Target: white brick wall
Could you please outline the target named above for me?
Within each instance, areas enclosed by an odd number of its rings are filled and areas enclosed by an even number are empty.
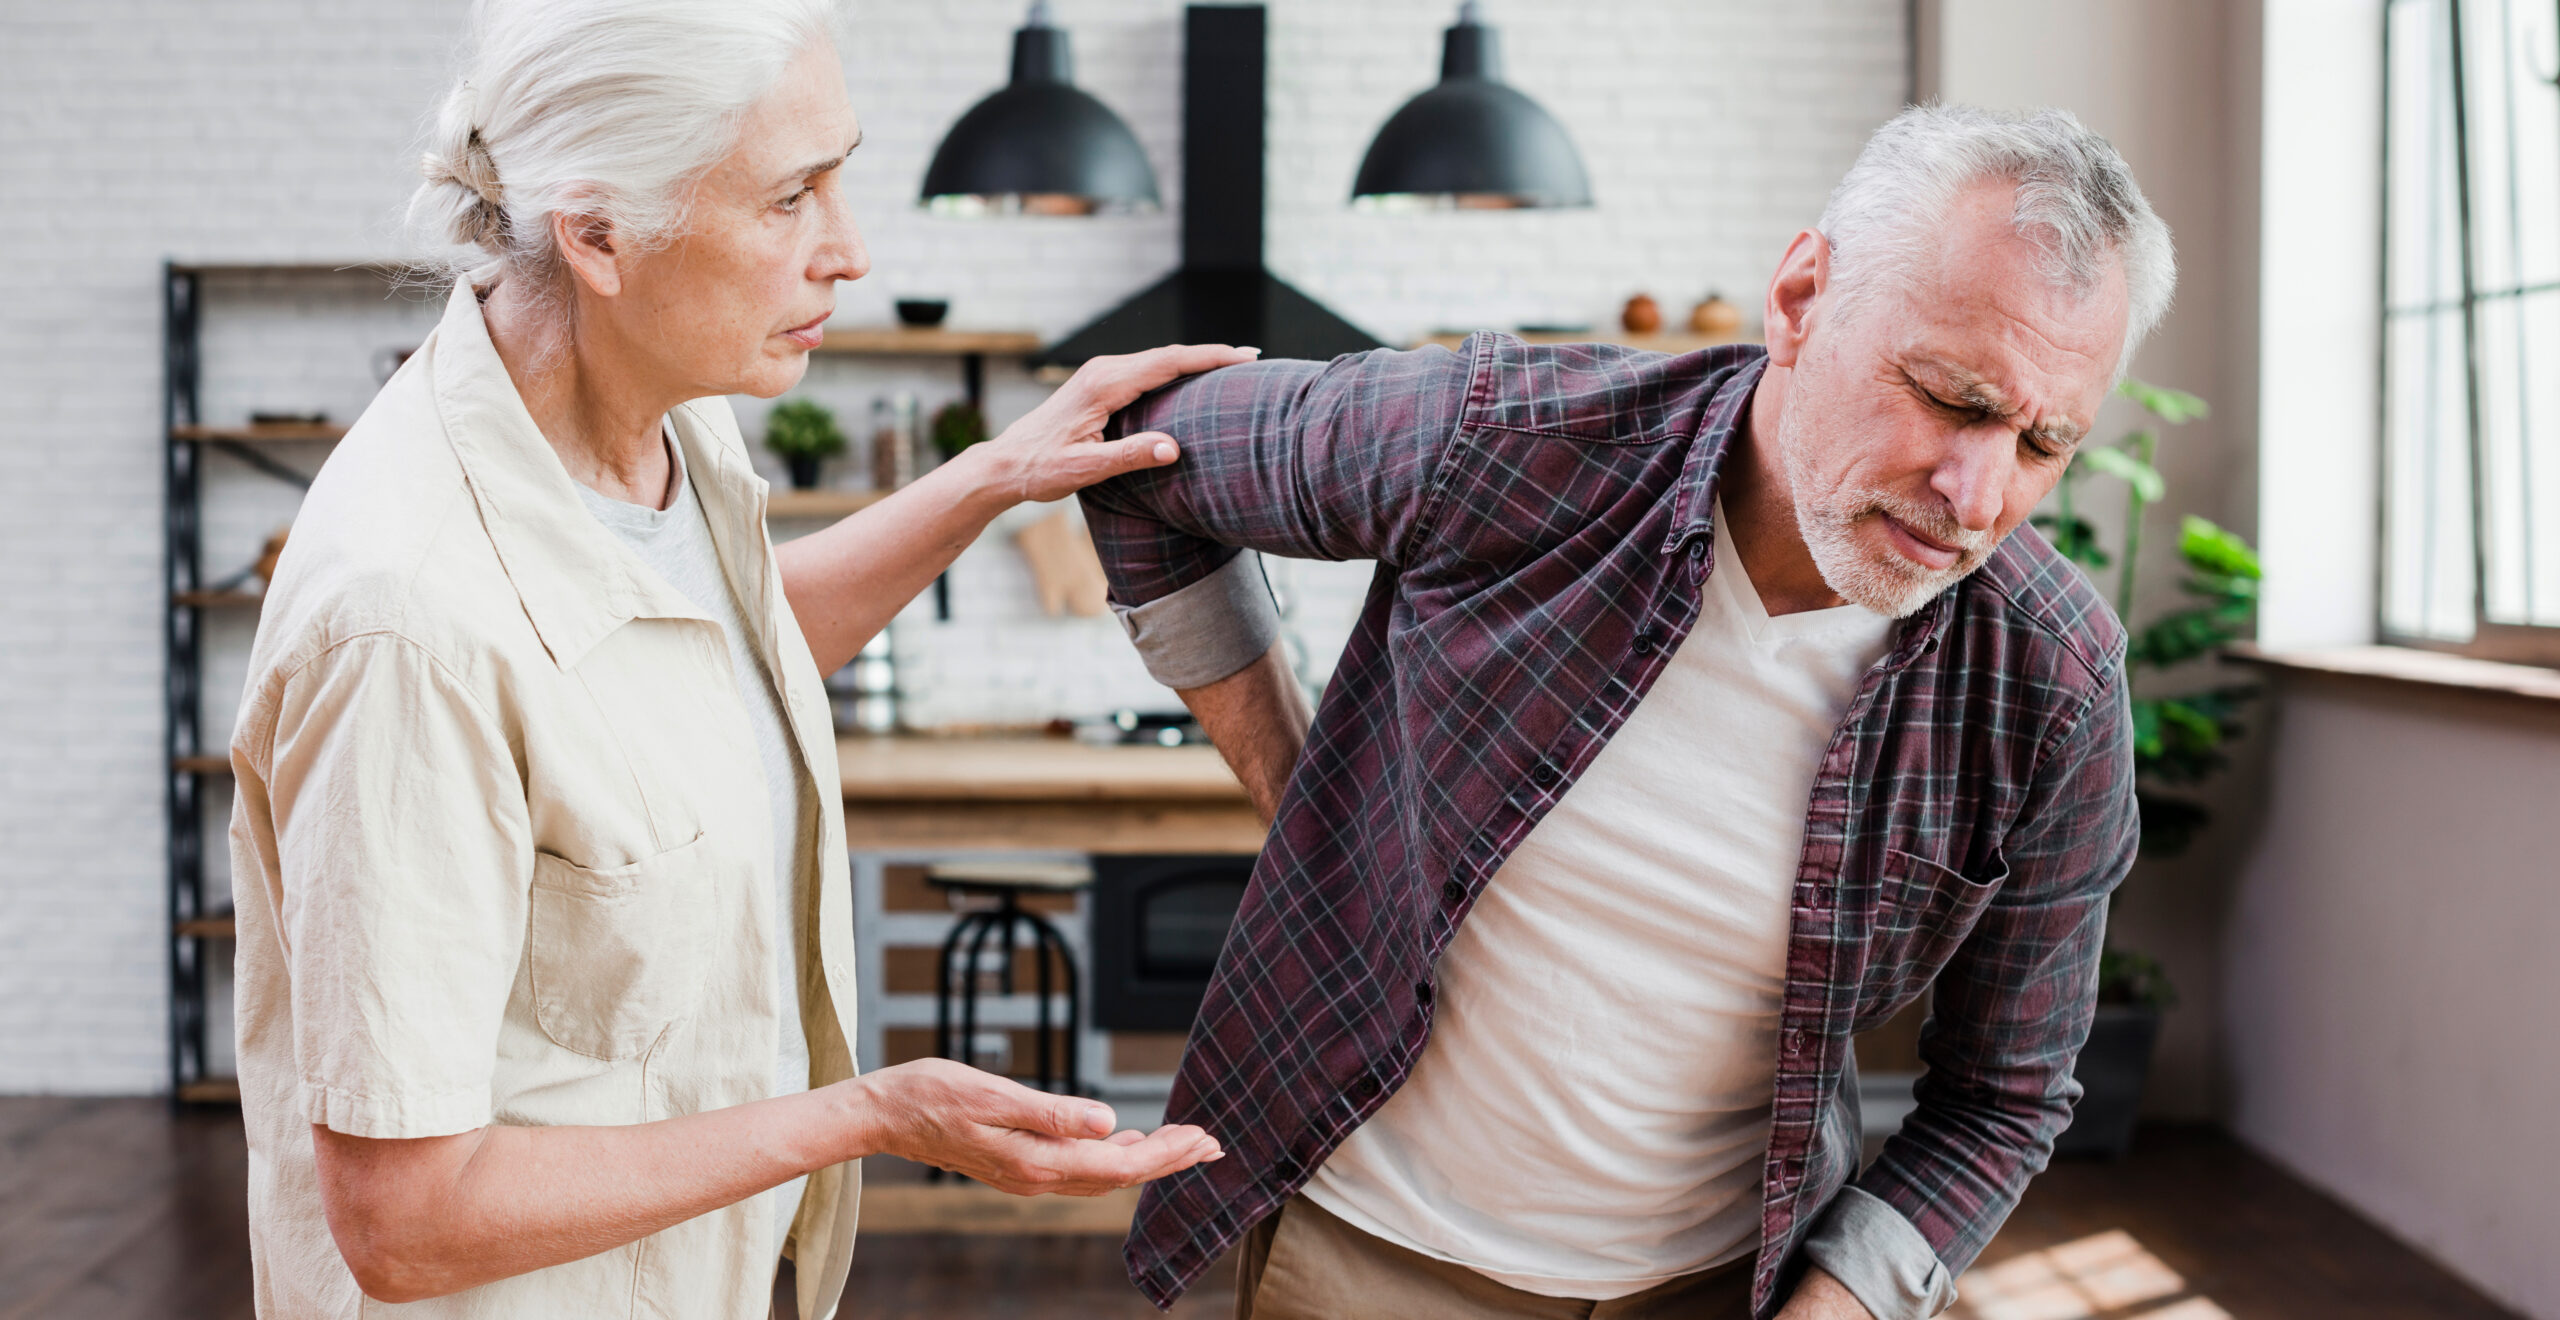
[[[414,127],[439,88],[460,29],[463,0],[5,0],[0,12],[0,391],[9,415],[0,500],[0,1091],[149,1091],[161,1085],[165,1049],[159,753],[158,264],[161,260],[327,259],[394,254]],[[1270,262],[1281,275],[1390,341],[1451,325],[1605,320],[1629,291],[1651,288],[1675,314],[1711,286],[1751,306],[1777,252],[1902,92],[1904,0],[1613,0],[1496,0],[1512,79],[1566,121],[1584,150],[1600,205],[1579,214],[1379,217],[1342,206],[1360,152],[1385,114],[1436,76],[1438,35],[1455,3],[1274,0],[1272,22]],[[878,322],[902,292],[952,297],[955,324],[1072,330],[1175,261],[1174,213],[1083,221],[942,222],[914,211],[910,198],[941,129],[1002,79],[1020,0],[858,3],[845,62],[869,135],[850,172],[877,263],[872,278],[843,290],[841,321]],[[958,625],[902,624],[938,714],[1014,717],[1159,697],[1104,621],[1034,621],[1019,560],[1000,538],[973,550],[955,573]],[[208,307],[206,414],[227,421],[258,407],[360,409],[375,349],[412,340],[434,307],[380,302],[349,281],[267,290],[232,281]],[[1083,84],[1128,117],[1178,200],[1178,0],[1061,0]],[[291,514],[290,492],[217,463],[208,487],[207,567],[226,571]],[[882,389],[917,388],[930,404],[958,391],[949,372],[827,363],[807,387],[855,422]],[[1364,580],[1355,566],[1299,574],[1317,650],[1337,644]],[[226,728],[248,628],[219,621],[208,639],[208,731]],[[1040,397],[1020,373],[998,368],[989,383],[999,423]]]

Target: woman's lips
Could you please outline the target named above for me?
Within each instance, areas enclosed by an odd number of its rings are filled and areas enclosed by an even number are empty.
[[[832,312],[822,314],[808,323],[784,331],[783,335],[803,348],[816,350],[823,342],[823,327]]]
[[[1890,514],[1878,512],[1888,536],[1895,542],[1897,550],[1906,557],[1933,569],[1942,571],[1956,566],[1962,559],[1962,551],[1920,534]]]

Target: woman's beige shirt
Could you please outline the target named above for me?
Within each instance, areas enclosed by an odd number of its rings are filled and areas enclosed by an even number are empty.
[[[721,630],[596,523],[516,394],[468,285],[458,288],[440,325],[370,406],[313,483],[264,606],[232,754],[239,789],[231,831],[238,916],[237,1049],[251,1155],[250,1206],[258,1308],[261,1317],[763,1317],[770,1296],[772,1215],[762,1195],[599,1255],[428,1302],[394,1307],[364,1299],[333,1244],[317,1190],[311,1124],[369,1138],[419,1138],[505,1125],[632,1125],[766,1098],[778,1042],[772,820],[757,752]],[[802,768],[833,802],[840,788],[828,703],[777,576],[763,520],[765,497],[726,404],[713,398],[671,414],[725,570],[780,685]],[[848,866],[840,811],[819,810],[810,871],[793,880],[807,920],[799,988],[815,1086],[850,1076],[854,996]],[[793,1231],[804,1315],[831,1317],[849,1265],[859,1191],[850,1163],[813,1176]]]

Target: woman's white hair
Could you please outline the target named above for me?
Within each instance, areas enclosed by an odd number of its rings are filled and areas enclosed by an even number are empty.
[[[553,290],[560,276],[551,217],[565,211],[607,224],[617,244],[646,251],[680,234],[694,182],[734,148],[739,122],[801,51],[833,35],[830,0],[477,0],[460,75],[431,120],[421,164],[426,180],[411,197],[407,218],[418,240],[447,252],[435,265],[453,275],[498,262],[501,273]]]
[[[2085,291],[2102,278],[2109,262],[2121,263],[2128,290],[2128,326],[2117,374],[2121,377],[2136,348],[2165,314],[2177,274],[2171,234],[2149,205],[2122,155],[2068,112],[2053,108],[2019,116],[1965,106],[1928,105],[1909,108],[1878,130],[1831,196],[1817,227],[1831,245],[1831,280],[1843,305],[1860,302],[1914,266],[1917,250],[1963,191],[1988,179],[2016,184],[2012,225],[2044,254],[2043,273],[2059,287]]]

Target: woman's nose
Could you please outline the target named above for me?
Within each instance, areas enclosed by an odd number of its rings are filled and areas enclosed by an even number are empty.
[[[867,248],[848,206],[836,206],[828,237],[818,253],[813,277],[821,280],[854,281],[864,277],[872,267]]]

